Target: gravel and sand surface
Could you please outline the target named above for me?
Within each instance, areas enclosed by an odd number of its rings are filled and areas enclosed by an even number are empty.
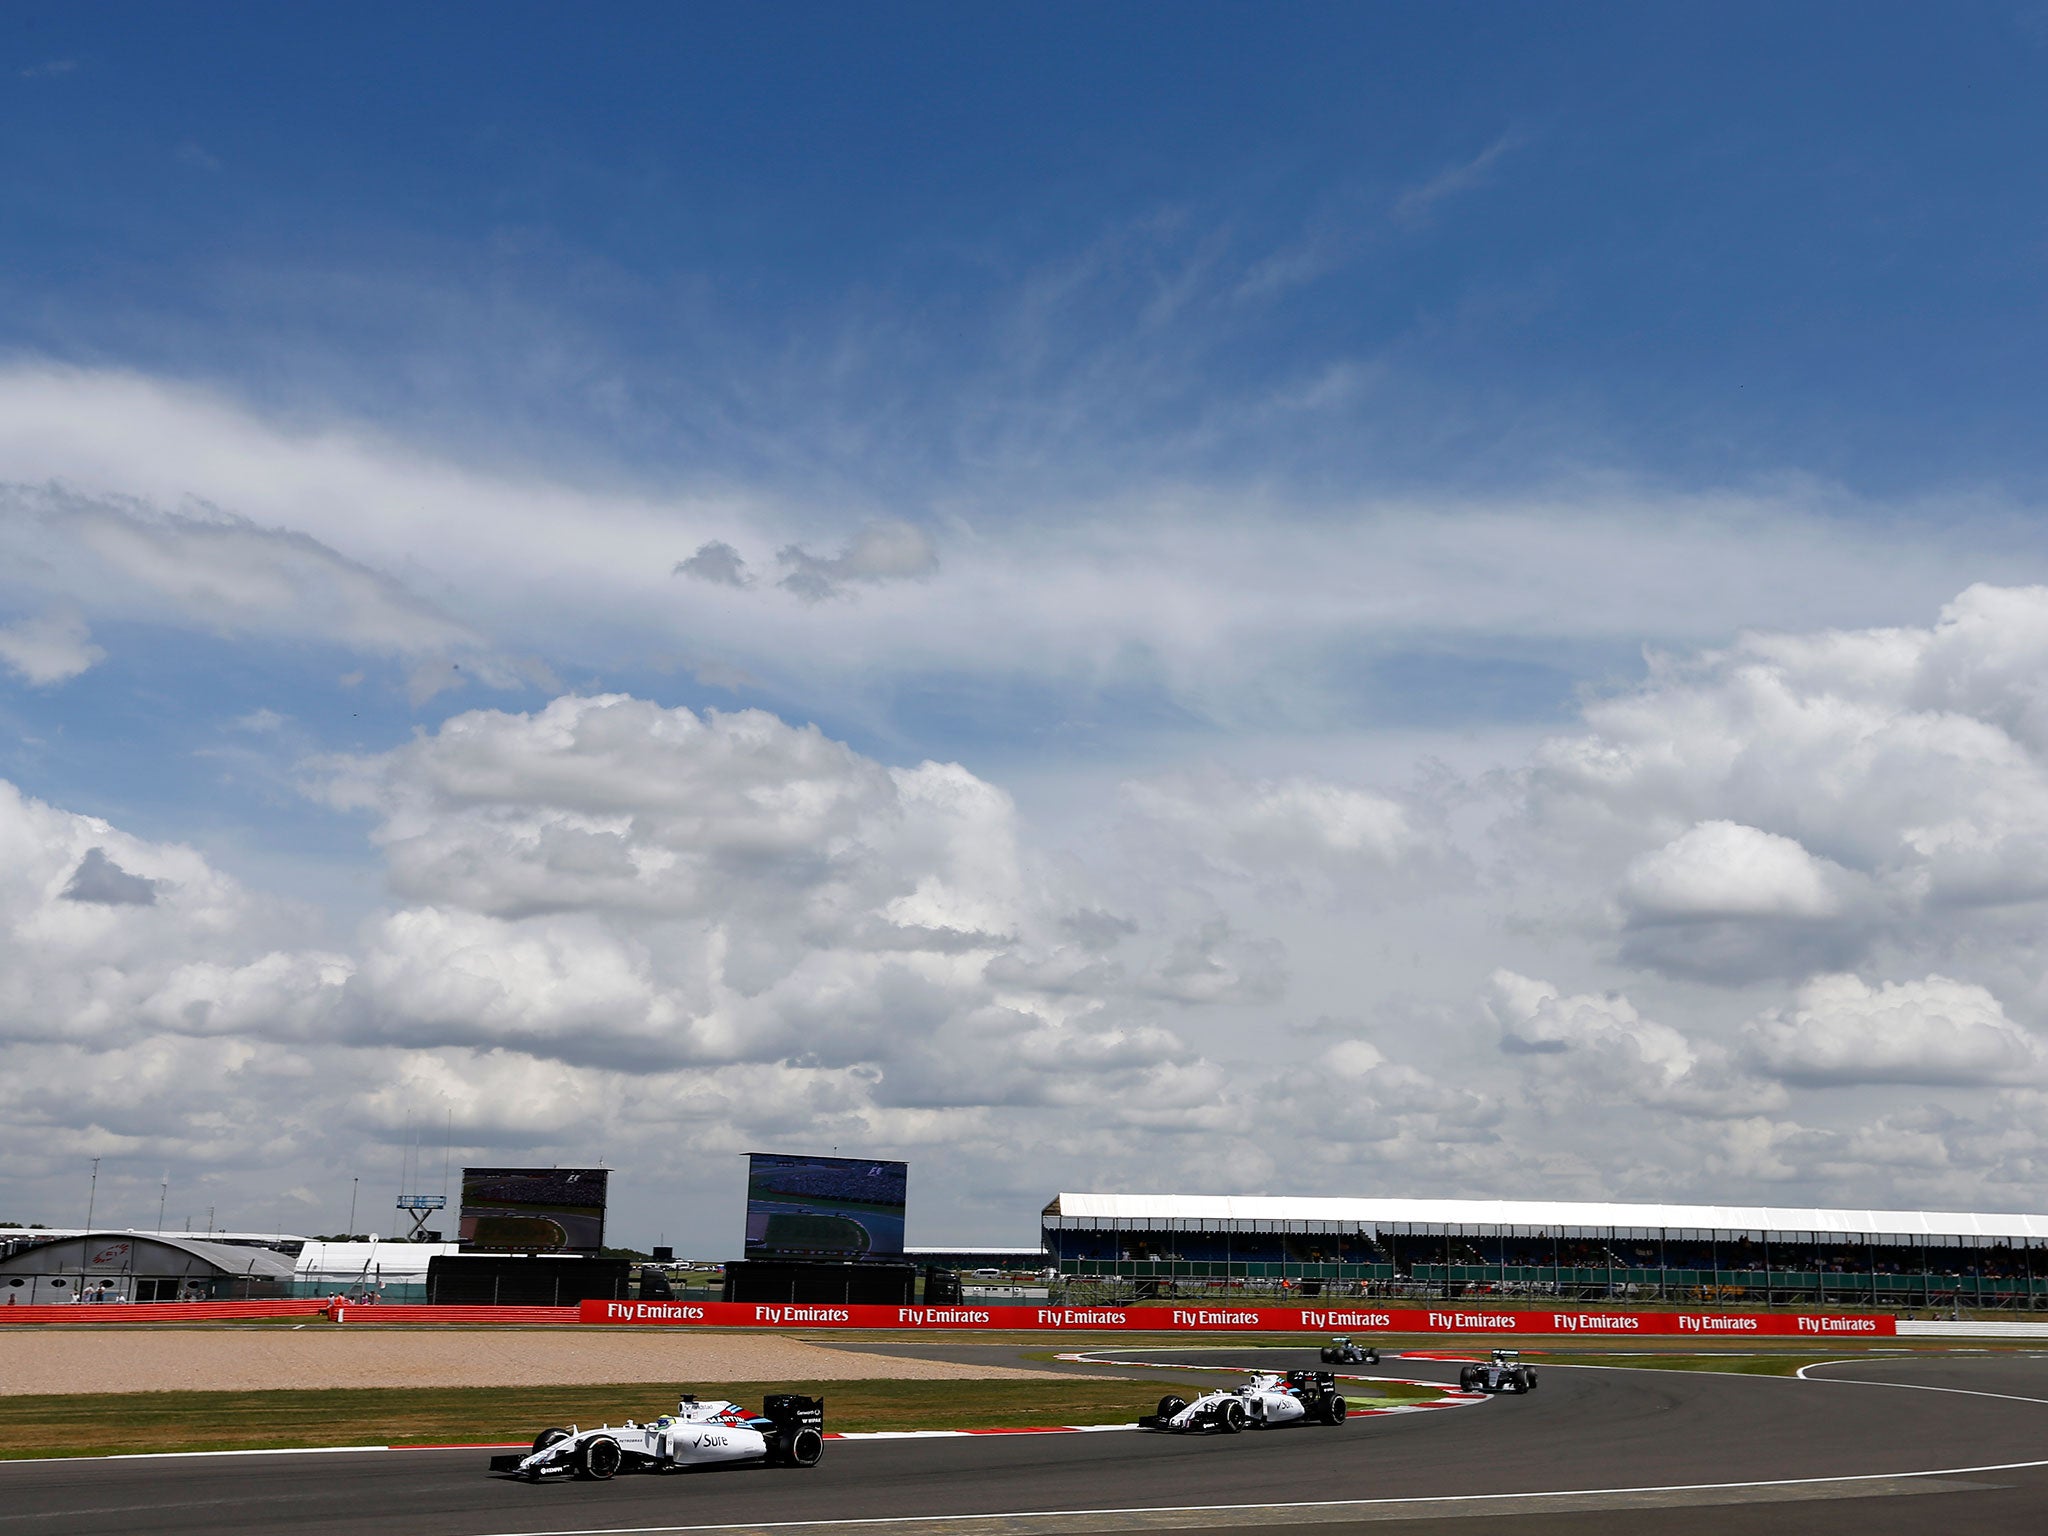
[[[618,1382],[748,1382],[903,1379],[1031,1379],[1056,1373],[868,1354],[788,1338],[631,1330],[386,1331],[372,1328],[314,1326],[301,1329],[266,1328],[179,1330],[121,1328],[93,1332],[8,1330],[0,1334],[0,1395],[301,1388],[585,1385]]]

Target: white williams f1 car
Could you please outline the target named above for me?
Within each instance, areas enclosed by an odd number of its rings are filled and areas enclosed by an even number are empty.
[[[1349,1407],[1337,1390],[1333,1373],[1299,1370],[1286,1373],[1258,1372],[1245,1386],[1208,1393],[1191,1402],[1173,1394],[1160,1399],[1156,1413],[1138,1419],[1139,1428],[1177,1433],[1216,1431],[1232,1435],[1248,1428],[1270,1428],[1293,1424],[1342,1425]]]
[[[817,1464],[823,1451],[823,1400],[792,1394],[770,1394],[756,1415],[729,1401],[699,1401],[692,1395],[683,1395],[676,1412],[642,1424],[629,1419],[621,1426],[582,1430],[575,1427],[546,1429],[535,1439],[531,1453],[492,1456],[489,1470],[539,1481],[552,1474],[604,1481],[622,1471],[662,1472],[717,1463],[752,1462],[805,1468]]]
[[[1459,1374],[1459,1388],[1464,1391],[1526,1393],[1536,1390],[1537,1376],[1535,1368],[1521,1363],[1519,1350],[1495,1349],[1488,1362],[1468,1364],[1462,1367]]]
[[[1321,1348],[1320,1357],[1324,1364],[1363,1364],[1376,1365],[1380,1363],[1380,1353],[1376,1347],[1356,1345],[1348,1335],[1333,1336],[1332,1344]]]

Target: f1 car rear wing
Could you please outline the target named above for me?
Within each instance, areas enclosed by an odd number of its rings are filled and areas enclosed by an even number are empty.
[[[808,1428],[823,1432],[825,1400],[804,1395],[783,1393],[765,1395],[763,1402],[763,1416],[787,1435],[801,1428]]]

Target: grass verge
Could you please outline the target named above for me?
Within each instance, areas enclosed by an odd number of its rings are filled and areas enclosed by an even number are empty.
[[[547,1425],[651,1418],[673,1406],[677,1387],[665,1383],[513,1388],[395,1388],[0,1396],[0,1459],[148,1452],[291,1448],[341,1444],[430,1444],[527,1440]],[[1128,1422],[1169,1390],[1192,1396],[1215,1384],[1161,1370],[1138,1382],[1084,1377],[1036,1381],[875,1381],[703,1383],[698,1395],[755,1404],[768,1391],[799,1391],[826,1398],[828,1427],[839,1431],[1011,1427]],[[1388,1388],[1402,1400],[1414,1389]]]

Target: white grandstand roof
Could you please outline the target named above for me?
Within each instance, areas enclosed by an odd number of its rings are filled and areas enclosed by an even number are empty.
[[[303,1280],[352,1279],[361,1276],[390,1279],[405,1276],[424,1277],[433,1256],[459,1253],[458,1243],[414,1243],[395,1241],[346,1242],[310,1240],[297,1256],[296,1273]]]
[[[1286,1230],[1295,1224],[1370,1228],[1403,1224],[1426,1227],[1618,1228],[1831,1233],[1876,1236],[2048,1238],[2048,1215],[1550,1201],[1154,1195],[1061,1192],[1044,1213],[1083,1227],[1174,1221],[1196,1230],[1265,1224],[1266,1230]]]

